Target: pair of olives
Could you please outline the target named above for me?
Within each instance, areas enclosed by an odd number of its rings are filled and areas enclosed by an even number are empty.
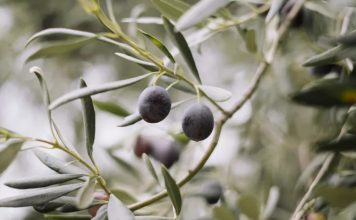
[[[143,120],[150,123],[156,123],[161,121],[167,117],[170,111],[171,107],[171,100],[168,93],[164,88],[157,86],[152,86],[145,89],[141,94],[139,98],[139,112]],[[213,115],[211,111],[205,104],[195,103],[188,108],[184,114],[182,124],[182,128],[184,133],[192,140],[196,141],[200,141],[205,139],[211,134],[214,127],[214,119]]]

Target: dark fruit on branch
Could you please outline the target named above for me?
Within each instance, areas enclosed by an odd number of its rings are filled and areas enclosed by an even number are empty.
[[[187,137],[188,137],[192,140],[196,141],[200,141],[205,139],[212,133],[214,126],[214,119],[213,115],[211,111],[206,105],[197,103],[195,104],[194,104],[188,108],[184,115],[182,124],[182,128]]]
[[[147,122],[152,123],[156,123],[161,121],[166,118],[170,111],[171,107],[171,101],[168,93],[164,88],[157,86],[152,86],[147,88],[141,93],[141,94],[139,98],[139,112],[142,118]]]
[[[213,204],[217,203],[222,196],[223,192],[223,191],[222,187],[220,183],[216,181],[211,181],[204,184],[203,184],[202,188],[203,192],[203,196],[208,204]]]
[[[150,155],[152,150],[152,144],[150,140],[145,137],[141,136],[138,136],[134,147],[134,152],[136,156],[140,158],[145,152],[145,154]]]

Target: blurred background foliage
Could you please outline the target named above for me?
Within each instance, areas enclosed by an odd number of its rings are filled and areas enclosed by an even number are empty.
[[[316,77],[310,74],[310,69],[300,65],[308,58],[326,49],[325,39],[338,36],[347,1],[308,1],[308,18],[300,28],[292,28],[285,38],[268,72],[255,94],[225,127],[216,150],[201,173],[182,190],[184,201],[181,219],[193,220],[200,219],[270,219],[283,220],[289,218],[322,162],[325,154],[316,154],[313,148],[316,142],[337,137],[345,119],[347,108],[333,108],[327,109],[301,106],[291,101],[290,96],[310,82],[315,81]],[[103,26],[92,16],[85,13],[77,1],[67,0],[58,1],[52,0],[1,0],[0,5],[0,72],[0,125],[28,136],[50,138],[50,132],[38,84],[28,70],[33,65],[41,66],[45,73],[51,96],[55,98],[78,87],[80,77],[84,78],[89,86],[140,75],[147,71],[137,65],[114,55],[117,50],[110,45],[95,41],[79,49],[57,56],[24,63],[27,56],[42,45],[59,39],[51,37],[36,42],[25,48],[25,43],[31,35],[46,28],[63,27],[92,32],[105,32]],[[127,205],[160,190],[141,159],[135,157],[133,150],[138,135],[147,135],[160,138],[180,133],[180,121],[184,105],[176,110],[163,122],[154,126],[141,122],[126,128],[116,127],[122,118],[96,108],[97,116],[97,136],[94,155],[104,176],[112,187],[119,189],[133,196],[125,196]],[[235,28],[220,32],[191,48],[204,84],[225,88],[233,93],[233,98],[221,105],[228,108],[243,94],[253,76],[262,50],[266,28],[264,17],[260,16]],[[68,142],[80,151],[83,143],[81,112],[79,102],[75,101],[55,111],[54,116]],[[161,17],[150,1],[121,0],[114,2],[114,10],[118,19],[124,22],[126,18],[148,17]],[[16,161],[0,178],[0,182],[13,177],[20,177],[26,174],[45,174],[51,172],[36,160],[31,151],[23,150]],[[136,111],[138,94],[147,86],[147,81],[124,89],[94,96],[94,100],[111,102],[122,106],[130,112]],[[173,176],[179,179],[201,156],[209,140],[203,142],[182,144],[180,160],[170,169]],[[156,48],[146,42],[136,31],[137,26],[170,44],[160,24],[123,23],[123,28],[131,37],[159,55]],[[199,190],[202,183],[214,180],[222,184],[224,196],[216,205],[210,205],[200,196],[190,196]],[[31,208],[17,209],[0,207],[0,215],[3,220],[41,219],[43,215],[35,213]],[[355,161],[339,156],[343,163],[337,163],[329,177],[348,169],[351,176],[355,174]],[[241,30],[255,30],[256,52],[248,51]],[[169,213],[172,209],[165,198],[162,202],[141,210],[143,212]],[[236,18],[252,10],[247,3],[230,4],[228,9]],[[171,93],[173,102],[184,99],[187,95],[174,89]],[[333,219],[342,219],[335,214],[341,209],[330,208],[323,213]],[[0,185],[1,196],[10,195],[18,192]],[[350,19],[349,31],[356,29],[356,17],[353,13]],[[184,35],[192,36],[196,30],[188,30]],[[355,215],[348,214],[344,219],[355,219]],[[198,1],[185,1],[192,5]]]

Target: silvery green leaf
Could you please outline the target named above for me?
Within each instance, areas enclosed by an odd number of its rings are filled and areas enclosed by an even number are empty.
[[[20,151],[23,144],[23,141],[12,141],[14,142],[10,142],[1,152],[0,150],[0,174],[5,171],[15,158],[18,152]]]
[[[123,121],[119,123],[118,127],[125,127],[136,123],[142,120],[142,118],[139,113],[134,113],[130,115],[126,117],[125,117]]]
[[[115,189],[110,189],[112,193],[113,194],[118,198],[125,204],[132,204],[138,202],[138,201],[129,191],[122,188],[113,188]]]
[[[129,23],[146,24],[153,24],[162,25],[163,23],[162,19],[159,17],[140,17],[138,18],[125,18],[121,20],[124,23]]]
[[[26,62],[28,62],[36,59],[48,57],[57,55],[70,52],[74,50],[78,49],[91,42],[96,39],[94,38],[96,37],[93,37],[89,38],[83,38],[67,40],[55,42],[43,46],[39,49],[30,55],[26,60]]]
[[[275,16],[282,6],[286,1],[287,0],[272,0],[271,3],[271,5],[270,10],[269,10],[265,20],[266,22],[267,23],[271,21],[274,16]]]
[[[179,50],[181,54],[191,71],[193,75],[198,81],[200,83],[202,82],[201,81],[198,70],[195,63],[193,56],[187,42],[184,37],[180,32],[176,32],[174,26],[167,18],[163,17],[163,20],[164,26],[170,38],[173,43]]]
[[[75,184],[65,185],[47,188],[41,188],[33,190],[27,191],[23,191],[20,195],[8,197],[6,198],[0,199],[0,207],[24,207],[36,205],[43,204],[50,201],[69,193],[74,191],[78,189],[82,186],[82,183],[78,183],[80,184]]]
[[[93,145],[95,140],[96,120],[95,112],[93,102],[90,96],[85,96],[81,98],[84,126],[84,130],[86,146],[87,151],[88,155],[92,162],[93,161],[94,161],[92,154],[93,154]],[[80,88],[87,88],[87,86],[86,82],[82,79],[80,81]]]
[[[108,208],[108,219],[111,220],[117,220],[118,218],[128,220],[134,220],[135,218],[134,214],[117,198],[113,195],[111,194],[109,199]]]
[[[152,163],[150,159],[147,155],[147,154],[144,153],[143,156],[142,156],[150,173],[155,180],[156,180],[159,185],[160,183],[158,176]]]
[[[131,114],[123,107],[120,104],[108,101],[103,101],[93,100],[95,107],[99,108],[101,110],[112,114],[118,116],[123,117],[125,117]]]
[[[94,217],[90,220],[108,220],[108,215],[107,213],[108,205],[102,205],[98,210],[95,216],[96,217]]]
[[[194,5],[180,17],[176,24],[176,31],[181,31],[190,27],[194,26],[215,13],[215,12],[224,7],[231,1],[227,0],[200,0],[199,2]]]
[[[334,63],[346,57],[342,56],[341,56],[345,50],[342,46],[336,46],[326,51],[316,55],[310,58],[303,63],[304,66],[313,66],[327,64]]]
[[[217,102],[221,102],[226,101],[231,98],[232,94],[232,93],[224,89],[218,87],[203,85],[198,85],[199,89],[203,92],[209,97],[215,101]]]
[[[77,194],[76,201],[77,207],[80,209],[84,209],[90,206],[94,199],[94,195],[96,183],[96,178],[94,177],[90,178],[88,178]]]
[[[182,200],[179,187],[178,186],[176,183],[176,182],[170,174],[168,170],[163,166],[162,165],[161,170],[162,174],[164,178],[165,186],[166,187],[169,198],[170,198],[175,210],[175,211],[178,216],[180,212],[182,207]]]
[[[35,188],[44,187],[52,185],[66,182],[72,180],[77,179],[83,176],[83,174],[64,174],[60,175],[56,174],[55,175],[51,175],[31,177],[26,177],[19,179],[11,180],[4,183],[6,186],[14,188],[21,189]]]
[[[84,171],[78,167],[61,160],[41,150],[34,150],[35,154],[42,163],[51,169],[57,172],[57,173],[68,174],[80,174],[84,173]]]
[[[54,101],[52,103],[49,107],[50,110],[53,110],[57,108],[62,105],[77,99],[87,96],[89,96],[101,93],[118,89],[129,86],[138,82],[149,76],[150,76],[154,73],[148,73],[143,75],[123,80],[105,83],[101,85],[94,87],[78,89],[68,93],[58,98]]]
[[[178,0],[151,0],[152,3],[156,9],[160,11],[162,15],[172,20],[176,21],[185,11],[189,9],[190,6],[186,3],[182,1]]]
[[[117,52],[114,54],[122,58],[127,60],[141,65],[155,67],[155,65],[147,61],[141,60],[137,58],[130,56],[129,55]]]

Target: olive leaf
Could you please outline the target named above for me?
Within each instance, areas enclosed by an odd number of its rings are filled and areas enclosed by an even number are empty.
[[[334,41],[334,42],[343,44],[349,46],[355,46],[356,44],[356,32],[355,30],[347,34],[337,37]]]
[[[172,20],[176,21],[185,11],[189,9],[190,5],[189,5],[185,2],[178,0],[151,0],[152,3],[156,9],[160,11],[162,15]]]
[[[175,60],[173,56],[169,51],[167,48],[160,40],[146,32],[140,29],[138,29],[140,33],[148,39],[159,49],[167,56],[172,63],[175,63]]]
[[[91,37],[89,38],[85,37],[87,38],[72,39],[70,40],[60,41],[53,43],[44,46],[33,53],[26,59],[26,62],[41,58],[53,56],[65,53],[67,53],[80,48],[89,43],[93,41],[97,37]]]
[[[115,189],[110,189],[111,193],[113,194],[118,198],[125,204],[132,204],[137,202],[138,200],[128,191],[124,189],[120,188],[113,188]]]
[[[62,105],[77,99],[87,96],[89,96],[101,93],[118,89],[129,86],[138,82],[149,76],[150,76],[154,73],[148,73],[143,75],[123,80],[105,83],[101,85],[94,87],[80,88],[82,89],[75,90],[64,95],[58,98],[54,101],[52,103],[49,107],[50,110],[53,110],[57,108]]]
[[[182,82],[180,80],[180,82],[173,85],[172,88],[179,90],[183,92],[191,94],[195,94],[197,92],[186,84],[188,83]],[[161,82],[165,83],[168,86],[176,81],[176,79],[171,78],[167,76],[163,76],[159,78],[163,81]]]
[[[209,97],[215,101],[218,102],[222,102],[226,101],[231,98],[232,94],[232,93],[224,89],[218,87],[203,85],[199,85],[198,88]]]
[[[329,140],[323,141],[318,143],[317,150],[323,152],[323,151],[340,152],[347,152],[356,151],[355,145],[356,143],[356,135],[355,135],[348,134],[334,140]]]
[[[43,204],[57,198],[79,189],[83,184],[81,183],[77,183],[79,184],[74,184],[58,186],[47,188],[41,188],[29,191],[24,191],[19,195],[0,199],[0,207],[23,207],[36,205]]]
[[[323,184],[316,187],[313,194],[316,196],[320,196],[332,206],[342,208],[346,207],[356,201],[356,190],[352,188],[340,187],[336,187],[325,185]]]
[[[108,216],[107,212],[108,208],[108,205],[102,205],[98,210],[96,214],[91,220],[108,220]]]
[[[201,0],[184,13],[179,19],[176,24],[176,31],[181,31],[193,26],[199,23],[210,16],[214,14],[215,12],[224,7],[231,1],[227,0],[218,0],[220,1],[212,0]]]
[[[219,220],[235,220],[235,217],[233,213],[225,206],[217,206],[213,208],[213,213],[214,219]]]
[[[93,102],[90,96],[86,96],[81,98],[84,126],[84,130],[86,146],[88,155],[92,162],[94,162],[93,155],[93,145],[95,140],[96,120],[95,112]],[[87,85],[84,79],[80,79],[80,88],[87,88]]]
[[[164,24],[164,26],[170,38],[174,44],[179,50],[182,56],[189,67],[192,73],[199,83],[201,83],[201,81],[198,70],[195,63],[193,56],[189,47],[183,35],[179,32],[175,32],[175,28],[173,24],[166,18],[162,17]]]
[[[271,6],[269,10],[265,20],[266,22],[267,23],[271,21],[272,19],[278,12],[282,6],[286,1],[287,0],[272,0],[271,2]]]
[[[58,173],[67,174],[80,174],[84,173],[84,171],[78,167],[61,160],[41,150],[35,150],[34,152],[38,159],[45,165],[51,169]]]
[[[154,64],[147,61],[142,60],[128,55],[123,53],[116,52],[115,55],[116,55],[122,58],[135,63],[139,64],[143,66],[148,66],[155,67],[155,65]]]
[[[260,209],[259,202],[254,196],[250,195],[241,195],[239,199],[238,198],[237,206],[242,213],[243,213],[251,219],[254,220],[258,220],[260,216]]]
[[[182,200],[179,187],[178,186],[176,183],[176,182],[170,174],[168,170],[163,166],[162,165],[161,170],[162,174],[164,178],[165,186],[166,187],[169,198],[170,198],[175,210],[175,211],[178,216],[180,212],[182,207]]]
[[[101,110],[112,114],[118,116],[122,117],[126,117],[127,116],[131,114],[124,108],[119,104],[113,102],[105,101],[93,100],[94,105]]]
[[[11,180],[4,183],[6,186],[14,188],[21,189],[35,188],[44,187],[52,185],[66,182],[72,180],[77,179],[83,176],[83,174],[64,174],[60,175],[57,174],[53,175],[49,175],[38,177],[39,176],[33,177],[27,177],[19,179]]]
[[[24,142],[22,141],[12,141],[14,142],[10,142],[4,149],[0,151],[0,174],[5,171],[15,158],[18,153],[21,149],[22,146]]]
[[[147,155],[147,154],[144,153],[142,156],[150,173],[155,180],[156,180],[159,185],[160,183],[158,176],[152,163],[150,159]]]
[[[119,216],[121,219],[130,220],[134,220],[135,218],[134,214],[114,195],[111,194],[109,199],[108,208],[108,219],[111,220],[116,220]]]
[[[96,183],[96,177],[90,177],[92,178],[87,178],[86,182],[84,184],[78,192],[76,198],[76,204],[79,209],[84,209],[90,206],[94,199],[94,195]]]

